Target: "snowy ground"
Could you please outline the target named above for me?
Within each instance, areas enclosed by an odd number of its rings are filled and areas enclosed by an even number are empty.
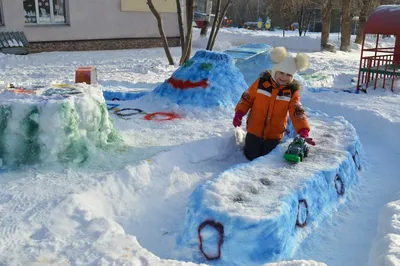
[[[233,165],[244,161],[244,157],[236,156],[229,159],[203,160],[209,145],[213,145],[212,141],[206,142],[203,152],[196,157],[197,163],[190,163],[185,153],[190,154],[190,146],[179,145],[226,135],[233,131],[231,124],[233,110],[228,109],[215,112],[195,108],[186,113],[185,119],[162,123],[150,123],[141,119],[124,120],[113,115],[114,126],[119,131],[130,148],[118,156],[100,157],[84,168],[41,167],[22,169],[18,172],[0,173],[0,264],[9,265],[23,264],[92,265],[128,264],[133,265],[179,265],[172,252],[177,234],[182,228],[187,200],[194,189]],[[355,48],[351,53],[318,52],[319,41],[317,33],[302,38],[294,36],[281,39],[281,33],[261,32],[229,29],[221,31],[215,47],[220,51],[242,44],[255,42],[286,46],[290,51],[308,51],[312,61],[311,68],[302,75],[310,89],[303,90],[302,101],[306,107],[324,112],[331,116],[342,116],[354,126],[364,149],[367,164],[361,175],[359,183],[348,198],[347,202],[320,224],[320,228],[304,241],[292,259],[303,261],[284,263],[278,265],[323,265],[308,260],[318,261],[330,265],[366,265],[370,257],[370,265],[399,265],[396,249],[389,249],[389,245],[396,245],[398,230],[390,221],[395,217],[398,203],[392,203],[382,214],[378,233],[378,218],[383,205],[399,199],[398,169],[396,164],[399,156],[400,141],[398,134],[400,129],[399,94],[381,90],[372,91],[368,94],[353,94],[342,92],[328,92],[318,89],[353,88],[352,78],[356,78],[359,61],[359,50]],[[99,83],[108,90],[152,89],[171,76],[178,66],[168,66],[163,49],[34,54],[26,56],[7,56],[0,54],[0,82],[22,85],[74,82],[74,69],[79,66],[94,65],[98,67]],[[160,102],[135,101],[123,103],[125,107],[141,108],[146,111],[177,110],[179,107]],[[176,63],[179,59],[181,48],[171,48]],[[195,48],[203,48],[204,40],[195,40]],[[173,151],[180,147],[183,153],[159,153],[163,151]],[[337,43],[337,36],[332,34],[332,42]],[[395,43],[390,37],[386,43]]]

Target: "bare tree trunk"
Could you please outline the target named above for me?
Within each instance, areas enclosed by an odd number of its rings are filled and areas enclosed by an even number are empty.
[[[208,41],[207,45],[206,50],[212,50],[211,45],[212,41],[212,37],[213,37],[216,31],[217,26],[219,22],[219,18],[221,7],[221,0],[217,0],[217,8],[215,14],[215,15],[211,32]]]
[[[160,33],[163,44],[164,49],[168,59],[170,65],[174,65],[174,62],[171,54],[169,48],[168,44],[167,39],[164,32],[162,20],[160,15],[155,8],[152,2],[152,0],[147,0],[147,3],[152,13],[153,13],[157,20],[159,32]]]
[[[181,49],[182,53],[184,52],[185,40],[184,34],[183,21],[181,5],[180,0],[176,0],[177,9],[178,21],[180,36],[181,45]]]
[[[342,0],[342,4],[341,25],[341,41],[340,50],[343,51],[348,52],[350,51],[351,33],[351,27],[350,8],[350,4],[351,0]]]
[[[370,13],[377,5],[378,3],[374,0],[363,0],[363,5],[360,12],[359,18],[357,31],[357,35],[355,41],[355,43],[360,44],[362,43],[363,34],[364,30],[364,26],[367,19],[367,17]]]
[[[302,36],[303,31],[304,15],[304,8],[305,10],[304,4],[304,0],[302,0],[300,8],[300,12],[298,20],[299,28],[298,27],[299,35],[300,36]]]
[[[223,9],[219,18],[219,22],[215,31],[215,33],[212,39],[210,50],[212,51],[218,32],[222,25],[224,19],[226,15],[228,9],[232,1],[233,0],[228,0],[225,4],[224,8]]]
[[[210,20],[212,11],[212,0],[205,0],[205,7],[204,5],[205,12],[207,15],[207,19],[204,24],[204,26],[205,27],[201,28],[200,35],[202,37],[206,37],[207,35],[208,29],[210,24]]]
[[[281,1],[280,10],[280,14],[285,14],[284,10],[285,8],[285,1]],[[283,37],[285,37],[285,28],[286,20],[284,16],[283,15],[282,23],[283,33]]]
[[[330,29],[331,21],[332,1],[333,0],[326,0],[326,1],[322,8],[321,13],[322,30],[321,35],[321,48],[322,50],[326,48],[329,40]]]
[[[305,29],[304,30],[304,35],[302,36],[306,36],[306,34],[309,28],[311,20],[311,18],[314,13],[314,9],[313,7],[313,11],[308,13],[308,17],[307,17],[305,25],[306,25]]]
[[[184,64],[190,57],[191,56],[192,44],[192,33],[193,31],[192,26],[194,15],[194,0],[186,0],[186,6],[187,14],[186,12],[187,18],[187,31],[185,41],[185,47],[182,56],[181,55],[180,65]]]

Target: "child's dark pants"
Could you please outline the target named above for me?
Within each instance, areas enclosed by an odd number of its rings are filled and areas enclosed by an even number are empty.
[[[247,133],[245,140],[244,155],[245,153],[246,158],[252,161],[253,160],[258,157],[265,155],[271,152],[280,142],[280,140],[268,139],[265,140],[249,133]]]

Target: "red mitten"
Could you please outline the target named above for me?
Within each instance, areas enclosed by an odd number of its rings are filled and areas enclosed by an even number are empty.
[[[240,127],[242,123],[242,119],[245,114],[241,111],[237,111],[235,114],[233,121],[233,126],[236,127]]]
[[[305,142],[313,146],[317,145],[316,144],[314,140],[313,139],[309,137],[309,131],[307,129],[303,128],[304,129],[301,129],[298,133],[299,136],[305,139]]]

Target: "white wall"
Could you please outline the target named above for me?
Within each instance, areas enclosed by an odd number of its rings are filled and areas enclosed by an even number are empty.
[[[23,31],[30,42],[41,41],[83,40],[93,39],[132,38],[137,38],[160,37],[155,16],[150,12],[121,12],[121,0],[67,0],[70,25],[26,25],[24,20],[23,0],[2,0],[5,27],[0,26],[0,31]],[[179,36],[179,31],[176,13],[162,13],[163,25],[167,37],[175,37]]]

